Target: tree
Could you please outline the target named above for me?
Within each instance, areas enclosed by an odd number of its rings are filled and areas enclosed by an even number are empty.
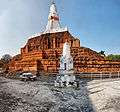
[[[102,56],[105,56],[105,51],[102,50],[98,53]]]
[[[9,63],[12,58],[12,56],[8,54],[6,54],[2,56],[1,61],[5,64]]]
[[[0,60],[0,68],[3,68],[4,66],[4,64],[2,60]]]
[[[107,56],[107,59],[110,60],[120,60],[120,55],[115,55],[111,54]]]

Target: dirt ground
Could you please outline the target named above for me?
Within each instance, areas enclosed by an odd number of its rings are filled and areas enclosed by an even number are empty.
[[[0,112],[109,112],[120,112],[120,79],[114,79],[94,80],[88,80],[80,79],[80,87],[78,88],[73,87],[65,88],[58,88],[54,87],[54,78],[50,77],[39,77],[37,81],[31,82],[32,81],[25,82],[17,80],[4,78],[5,77],[0,77]]]

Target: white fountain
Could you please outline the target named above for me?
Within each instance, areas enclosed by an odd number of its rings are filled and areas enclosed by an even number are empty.
[[[64,42],[62,57],[61,55],[60,61],[60,65],[59,74],[58,74],[56,79],[55,82],[55,86],[62,87],[66,86],[66,87],[74,85],[76,85],[75,79],[76,81],[74,74],[73,59],[73,58],[70,53],[70,46],[68,42],[66,42],[65,44]]]

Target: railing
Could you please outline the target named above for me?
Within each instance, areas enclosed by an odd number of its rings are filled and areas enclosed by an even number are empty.
[[[119,71],[115,73],[112,72],[106,73],[103,72],[97,73],[90,72],[92,73],[82,73],[76,74],[78,77],[83,78],[95,79],[96,78],[100,79],[111,78],[120,78],[120,71]]]

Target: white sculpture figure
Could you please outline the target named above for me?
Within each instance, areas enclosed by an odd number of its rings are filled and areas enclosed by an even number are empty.
[[[63,53],[60,59],[60,66],[59,75],[58,73],[57,78],[55,82],[55,86],[64,87],[62,86],[67,86],[67,87],[72,85],[75,84],[74,68],[73,65],[73,59],[70,53],[70,46],[68,42],[66,42],[63,47]]]

